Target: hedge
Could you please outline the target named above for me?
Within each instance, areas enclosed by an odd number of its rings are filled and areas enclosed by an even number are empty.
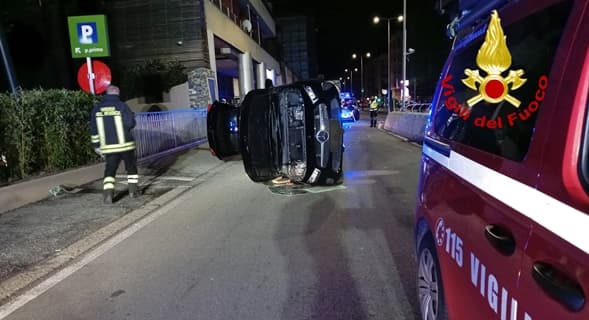
[[[156,96],[161,95],[162,92],[168,92],[173,86],[181,84],[188,80],[186,70],[182,63],[176,60],[168,61],[162,61],[158,59],[147,59],[142,62],[123,67],[123,71],[120,75],[121,79],[121,93],[123,98],[143,97],[147,98],[157,92]],[[153,101],[157,103],[162,101]]]
[[[94,154],[90,141],[88,121],[90,111],[97,98],[81,91],[62,90],[54,89],[48,90],[37,89],[21,91],[20,96],[14,96],[8,93],[0,94],[0,184],[5,184],[32,176],[51,173],[96,162],[99,158]]]

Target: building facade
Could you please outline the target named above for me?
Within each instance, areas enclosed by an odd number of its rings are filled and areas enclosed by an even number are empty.
[[[161,110],[185,108],[205,108],[211,101],[222,98],[229,100],[241,99],[249,90],[262,87],[268,77],[276,84],[291,83],[295,78],[290,70],[278,57],[276,47],[276,25],[268,5],[264,0],[184,0],[180,1],[160,0],[98,0],[94,1],[74,0],[54,1],[1,1],[0,6],[0,19],[20,84],[24,88],[62,88],[77,89],[76,72],[87,61],[72,58],[67,30],[67,17],[72,16],[95,15],[106,15],[111,53],[109,57],[97,58],[109,66],[113,75],[112,82],[119,85],[131,83],[121,94],[130,101],[136,111],[157,110],[157,105]],[[186,83],[171,87],[168,74],[170,70],[177,72],[174,84]],[[0,89],[8,87],[3,76],[0,82]],[[133,72],[140,73],[142,78],[137,80]]]
[[[317,74],[316,42],[314,21],[311,17],[303,16],[293,16],[291,17],[281,17],[276,19],[279,25],[278,37],[282,47],[282,57],[286,63],[292,70],[296,74],[302,79],[316,78]]]
[[[187,84],[170,91],[170,95],[164,95],[163,107],[203,109],[214,100],[225,99],[229,101],[243,98],[247,92],[255,88],[263,88],[266,79],[270,79],[277,85],[292,82],[294,78],[291,71],[262,47],[263,41],[276,37],[276,24],[266,4],[260,0],[193,0],[175,1],[153,0],[140,1],[132,0],[119,0],[111,2],[108,9],[109,27],[112,37],[113,56],[119,65],[140,64],[147,60],[176,61],[182,64],[187,71],[188,77]],[[143,101],[137,100],[135,104],[140,108]]]

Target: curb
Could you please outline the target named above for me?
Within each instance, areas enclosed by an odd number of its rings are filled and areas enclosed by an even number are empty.
[[[422,145],[407,138],[392,132],[387,130],[383,128],[377,128],[381,131],[387,134],[395,137],[404,142],[406,142],[416,147],[421,148],[422,148]]]
[[[42,200],[50,196],[49,190],[58,185],[82,185],[99,179],[103,176],[104,163],[100,163],[70,170],[56,174],[38,178],[18,183],[0,188],[0,214],[13,210],[26,205],[32,203]]]
[[[80,186],[103,178],[105,162],[102,161],[98,163],[64,171],[56,174],[40,177],[6,186],[0,188],[0,214],[19,208],[23,206],[43,200],[51,195],[49,191],[56,186]],[[165,157],[203,144],[207,142],[205,138],[181,146],[141,158],[137,160],[137,165],[142,165],[152,160]],[[122,170],[122,166],[119,166],[119,170]]]

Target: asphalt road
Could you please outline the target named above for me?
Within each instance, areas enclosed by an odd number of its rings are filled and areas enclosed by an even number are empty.
[[[168,204],[163,206],[116,237],[98,247],[77,264],[45,281],[45,289],[35,289],[27,293],[29,302],[2,319],[109,319],[193,319],[220,320],[369,319],[417,319],[413,225],[420,149],[369,126],[366,119],[345,128],[345,181],[343,187],[332,189],[314,189],[309,194],[287,195],[272,193],[267,185],[252,183],[245,174],[241,161],[227,162]]]

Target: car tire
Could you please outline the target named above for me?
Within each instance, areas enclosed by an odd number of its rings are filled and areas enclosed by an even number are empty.
[[[419,305],[420,310],[422,315],[422,319],[429,320],[447,320],[448,318],[440,266],[433,238],[431,234],[427,233],[420,243],[418,254],[417,286]]]

